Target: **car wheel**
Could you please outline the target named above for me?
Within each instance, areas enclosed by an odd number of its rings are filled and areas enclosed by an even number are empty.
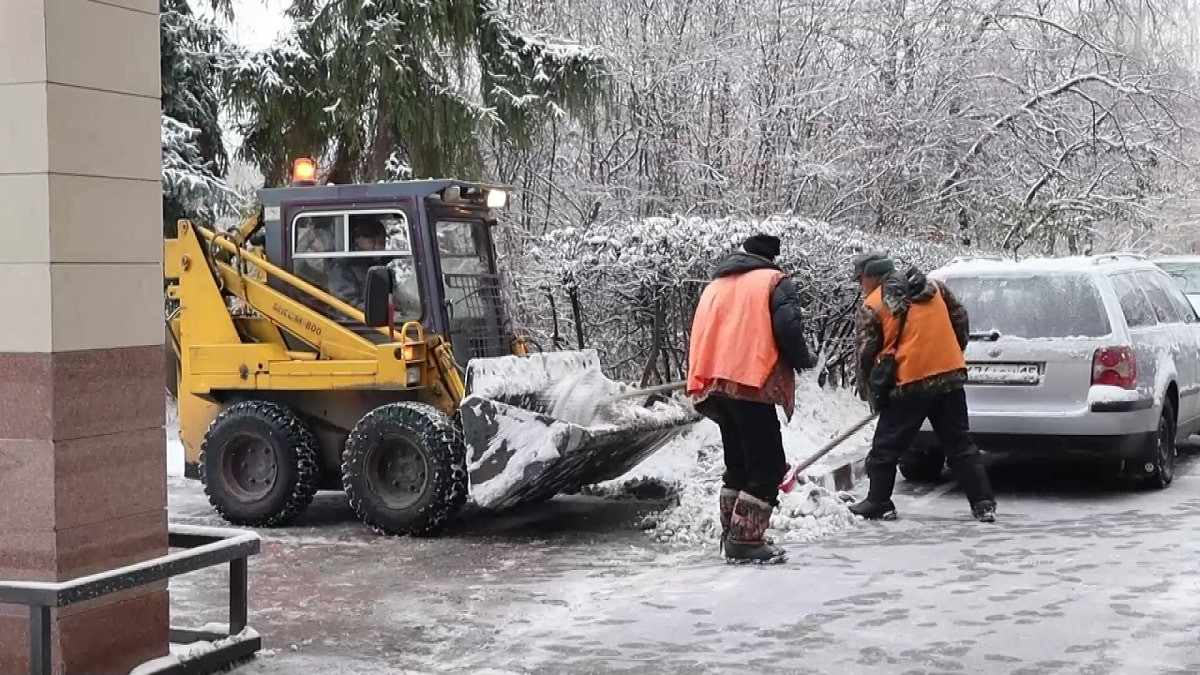
[[[1170,485],[1173,480],[1177,453],[1176,448],[1175,417],[1173,407],[1170,401],[1165,401],[1161,412],[1153,442],[1152,452],[1148,458],[1148,463],[1153,465],[1153,473],[1147,478],[1147,482],[1150,487],[1157,489],[1164,489]]]
[[[944,452],[939,448],[930,447],[928,448],[912,448],[903,455],[899,463],[899,469],[902,476],[907,480],[913,482],[936,482],[941,479],[945,462]]]

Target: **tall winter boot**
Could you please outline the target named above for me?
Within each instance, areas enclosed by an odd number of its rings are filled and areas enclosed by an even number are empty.
[[[785,550],[765,540],[765,535],[774,506],[745,492],[740,492],[733,510],[730,527],[725,544],[725,557],[729,563],[739,563],[774,564],[785,562],[787,558]]]
[[[721,531],[720,540],[720,548],[723,552],[730,528],[735,504],[740,491],[727,487],[722,487],[719,494],[719,507]]]
[[[868,467],[867,473],[870,483],[867,497],[860,501],[848,507],[851,512],[865,519],[872,520],[878,519],[887,520],[895,520],[897,516],[896,507],[890,496],[894,489],[896,468],[892,467]]]
[[[869,497],[849,506],[848,510],[861,517],[868,520],[897,520],[897,515],[895,504],[889,499],[882,501],[872,501]]]

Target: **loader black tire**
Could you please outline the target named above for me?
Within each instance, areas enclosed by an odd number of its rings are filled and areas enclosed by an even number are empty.
[[[372,410],[357,423],[346,441],[343,453],[342,482],[351,506],[361,521],[377,533],[390,535],[435,536],[465,504],[467,496],[467,480],[464,439],[460,429],[449,416],[432,406],[414,402],[399,402],[384,405]]]
[[[305,511],[311,503],[320,483],[317,443],[308,426],[287,407],[267,401],[251,400],[237,403],[227,408],[211,423],[202,443],[199,464],[204,489],[210,503],[225,520],[236,525],[256,527],[277,527],[289,524]],[[247,481],[257,484],[252,476],[237,477],[236,461],[246,454],[270,467],[269,488],[255,490],[244,487]]]

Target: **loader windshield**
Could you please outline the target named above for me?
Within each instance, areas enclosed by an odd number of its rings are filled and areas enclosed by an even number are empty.
[[[382,264],[391,270],[395,280],[393,298],[398,322],[422,317],[422,306],[413,253],[411,224],[405,213],[399,210],[373,210],[368,211],[316,212],[301,213],[293,219],[293,270],[297,275],[350,305],[363,309],[367,269]]]
[[[477,275],[490,273],[489,265],[486,227],[482,222],[460,221],[439,221],[436,226],[436,233],[443,272],[449,274],[470,274]]]
[[[492,270],[490,234],[486,225],[479,221],[439,220],[434,224],[453,349],[456,355],[465,354],[467,358],[499,356],[510,352],[501,299],[500,279]]]

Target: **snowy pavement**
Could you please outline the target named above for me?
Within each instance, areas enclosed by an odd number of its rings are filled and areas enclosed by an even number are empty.
[[[385,539],[366,533],[337,494],[321,495],[303,526],[264,532],[263,553],[251,562],[251,625],[263,634],[268,652],[236,673],[700,673],[733,672],[782,673],[1139,673],[1200,672],[1200,536],[1200,456],[1183,456],[1175,484],[1165,492],[1141,492],[1096,485],[1096,477],[1073,472],[1004,468],[992,472],[1000,499],[999,521],[989,526],[970,520],[964,497],[951,485],[917,487],[900,482],[897,499],[901,521],[864,524],[807,544],[791,544],[789,564],[767,568],[727,567],[712,546],[661,545],[633,527],[653,503],[568,497],[501,517],[482,518],[441,539]],[[174,624],[224,622],[224,575],[205,571],[171,582]],[[172,478],[170,510],[174,521],[217,524],[195,483]]]

